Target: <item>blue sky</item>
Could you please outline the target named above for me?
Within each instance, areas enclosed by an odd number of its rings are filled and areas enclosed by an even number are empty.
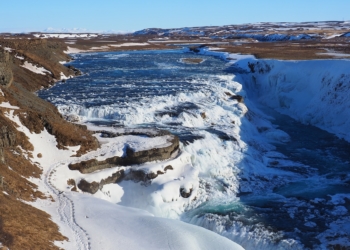
[[[350,0],[344,0],[226,0],[105,0],[59,0],[11,0],[1,1],[0,6],[0,32],[19,32],[42,31],[50,27],[56,29],[85,29],[89,31],[133,31],[152,27],[169,28],[214,25],[222,25],[272,21],[277,22],[291,21],[296,22],[308,21],[343,20],[350,20]]]

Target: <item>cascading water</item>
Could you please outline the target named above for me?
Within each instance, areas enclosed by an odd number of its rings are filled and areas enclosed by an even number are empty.
[[[75,55],[75,59],[71,64],[80,69],[84,75],[56,85],[50,89],[40,91],[39,95],[55,104],[63,115],[88,123],[118,126],[139,127],[156,127],[166,129],[179,136],[182,142],[181,150],[190,154],[193,167],[199,172],[199,189],[196,199],[178,215],[182,220],[208,228],[236,241],[248,249],[279,249],[315,248],[325,243],[333,224],[343,220],[349,208],[349,174],[346,150],[348,143],[312,126],[305,126],[254,101],[254,86],[248,84],[249,68],[240,70],[239,82],[245,82],[246,93],[241,84],[233,80],[238,71],[227,70],[228,65],[219,58],[201,55],[185,54],[180,51],[168,51],[151,51],[95,53]],[[204,62],[197,64],[185,63],[184,58],[201,58]],[[245,104],[239,102],[233,97],[238,94],[245,96]],[[167,216],[160,211],[156,216]]]

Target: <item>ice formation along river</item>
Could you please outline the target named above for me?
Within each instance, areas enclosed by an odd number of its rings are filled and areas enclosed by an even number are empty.
[[[126,181],[110,186],[108,196],[99,196],[119,204],[147,210],[157,216],[181,220],[207,228],[237,242],[247,249],[320,249],[330,244],[350,245],[350,176],[349,172],[350,128],[350,62],[345,60],[307,61],[303,62],[268,60],[257,60],[252,57],[203,50],[200,54],[185,53],[180,50],[144,51],[76,54],[70,64],[80,69],[85,74],[39,92],[40,96],[55,104],[61,113],[69,119],[77,119],[86,124],[108,127],[159,128],[168,130],[180,137],[182,157],[190,164],[190,171],[185,174],[177,171],[177,177],[167,179],[162,184]],[[178,199],[179,192],[172,183],[186,179],[192,193],[189,198]],[[203,62],[196,64],[186,63],[185,58],[202,58]],[[236,95],[244,96],[244,102],[239,102]],[[162,193],[163,200],[159,200],[158,193]],[[118,196],[113,199],[113,192]]]

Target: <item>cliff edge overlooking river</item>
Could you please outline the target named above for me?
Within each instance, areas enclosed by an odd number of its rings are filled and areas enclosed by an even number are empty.
[[[65,121],[54,106],[36,96],[34,92],[42,88],[46,88],[60,81],[62,75],[72,76],[76,73],[58,62],[71,59],[63,52],[68,48],[62,43],[57,41],[17,39],[0,39],[0,159],[0,185],[1,189],[0,196],[0,243],[12,249],[45,249],[53,247],[52,241],[65,239],[58,230],[58,226],[50,220],[48,214],[25,203],[39,199],[53,199],[37,190],[37,185],[28,180],[32,178],[39,178],[42,172],[41,166],[31,160],[33,145],[29,142],[28,138],[8,116],[12,111],[19,119],[32,133],[39,133],[45,129],[57,138],[57,147],[63,149],[68,146],[82,145],[77,154],[81,154],[98,147],[98,142],[84,126],[79,126]],[[41,68],[48,70],[44,75],[34,70]],[[31,65],[26,68],[22,65]]]

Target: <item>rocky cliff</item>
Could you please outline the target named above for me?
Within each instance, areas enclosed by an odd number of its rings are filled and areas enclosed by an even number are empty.
[[[3,86],[10,86],[13,80],[13,76],[10,64],[10,58],[9,53],[5,52],[7,51],[0,50],[0,85]]]
[[[39,178],[42,172],[41,167],[31,159],[33,147],[24,133],[18,130],[18,126],[9,118],[10,111],[19,118],[20,122],[33,133],[40,133],[45,129],[57,138],[57,147],[62,148],[69,146],[81,145],[80,149],[76,154],[81,154],[90,150],[95,149],[99,146],[98,142],[84,126],[75,125],[64,120],[56,108],[51,104],[37,97],[34,92],[42,88],[49,87],[61,79],[61,75],[76,75],[77,71],[64,66],[59,62],[71,60],[64,52],[67,48],[65,44],[56,40],[24,39],[0,39],[0,241],[2,245],[11,249],[55,249],[54,241],[60,241],[66,238],[59,233],[57,225],[52,222],[49,215],[44,212],[22,202],[49,198],[39,191],[37,186],[28,179]],[[39,74],[23,66],[25,62],[37,67],[41,67],[47,70],[45,74]]]
[[[16,145],[16,133],[14,129],[9,125],[7,121],[0,116],[0,162],[4,163],[5,161],[3,153],[3,149],[6,148],[12,147],[12,146]]]

